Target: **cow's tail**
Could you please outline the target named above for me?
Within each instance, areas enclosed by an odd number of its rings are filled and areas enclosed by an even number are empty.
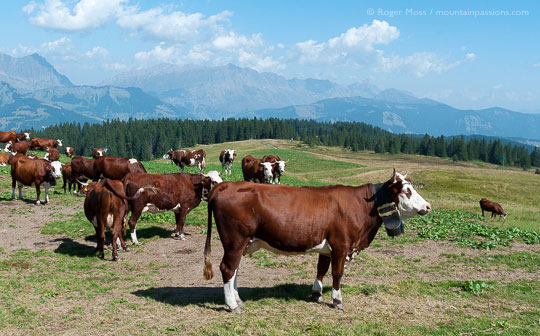
[[[208,204],[208,221],[207,234],[204,252],[204,261],[205,265],[204,266],[203,273],[205,280],[209,280],[213,278],[213,272],[211,260],[211,242],[212,220],[212,204],[210,201]]]
[[[109,179],[104,179],[103,181],[106,187],[117,196],[123,199],[124,200],[131,201],[135,200],[139,197],[142,192],[147,191],[151,191],[155,193],[157,193],[158,189],[156,187],[152,186],[146,186],[142,188],[138,188],[140,189],[131,197],[126,196],[125,191],[123,188],[119,190],[112,185]]]

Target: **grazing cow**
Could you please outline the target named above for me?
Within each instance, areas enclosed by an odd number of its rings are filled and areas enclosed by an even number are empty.
[[[0,142],[6,143],[10,141],[13,143],[20,141],[26,140],[30,140],[30,133],[18,133],[12,130],[10,131],[0,131]]]
[[[59,151],[56,148],[52,147],[52,148],[50,147],[46,148],[47,152],[47,153],[44,157],[44,159],[50,161],[50,162],[54,161],[58,161],[60,157]]]
[[[495,202],[493,202],[485,198],[483,198],[479,201],[482,212],[482,216],[485,217],[484,215],[484,211],[492,212],[491,217],[491,218],[496,217],[494,216],[499,215],[506,219],[507,215],[499,204]]]
[[[40,204],[40,186],[43,184],[45,191],[45,202],[48,203],[49,199],[48,193],[50,187],[56,185],[56,179],[60,178],[61,174],[61,163],[58,161],[51,162],[40,159],[30,159],[21,154],[19,154],[12,158],[11,166],[12,186],[12,199],[15,199],[15,185],[18,184],[19,194],[19,199],[22,199],[22,186],[28,186],[35,185],[37,197],[36,204]]]
[[[28,141],[20,141],[13,144],[10,140],[6,145],[4,149],[5,152],[9,152],[13,155],[15,155],[19,153],[26,155],[27,152],[30,146],[30,142]]]
[[[116,180],[120,180],[129,173],[146,173],[144,166],[137,160],[133,158],[129,159],[121,157],[106,156],[102,156],[95,160],[94,166],[95,174],[98,178],[108,178]]]
[[[107,149],[98,148],[94,148],[92,153],[92,157],[95,159],[98,159],[99,157],[103,157],[107,151]]]
[[[228,170],[228,175],[232,175],[232,166],[235,158],[237,154],[235,150],[227,149],[226,150],[222,150],[219,157],[219,161],[221,162],[222,168],[222,174],[223,172],[225,176],[226,175]]]
[[[93,224],[96,231],[98,258],[104,259],[105,229],[112,230],[112,260],[117,262],[118,258],[117,248],[119,244],[124,250],[128,250],[125,242],[122,236],[122,228],[123,220],[127,212],[127,201],[117,196],[117,192],[123,192],[123,185],[121,181],[105,179],[103,182],[95,182],[89,183],[86,187],[87,191],[84,206],[85,217]]]
[[[180,167],[181,172],[184,172],[184,166],[192,167],[197,166],[199,169],[199,174],[202,174],[203,170],[206,166],[205,160],[206,154],[204,150],[187,151],[183,150],[179,150],[173,151],[171,148],[167,153],[163,155],[163,159],[169,159],[175,164]]]
[[[66,147],[65,149],[65,153],[68,158],[71,158],[73,156],[74,152],[74,148],[72,147]]]
[[[138,244],[136,233],[136,224],[139,218],[144,212],[159,213],[169,211],[174,212],[176,224],[175,237],[184,240],[184,225],[187,214],[193,209],[198,206],[202,199],[205,199],[212,188],[213,184],[222,182],[218,172],[212,171],[207,175],[182,173],[162,174],[130,173],[123,180],[125,195],[118,194],[121,198],[129,197],[128,201],[131,212],[131,216],[128,222],[133,243]]]
[[[72,185],[74,184],[78,182],[72,178],[72,170],[71,163],[67,163],[62,165],[62,170],[61,168],[62,173],[63,183],[62,188],[65,194],[66,192],[66,186],[68,187],[68,191],[71,193],[72,186],[73,186],[73,190],[75,191],[75,186]],[[86,182],[86,179],[82,178],[79,180],[82,182]]]
[[[32,138],[30,148],[33,150],[39,149],[40,150],[46,150],[47,147],[52,148],[52,147],[56,148],[60,146],[62,146],[62,141],[59,139],[56,140],[50,139]]]
[[[273,168],[272,172],[273,174],[273,178],[272,183],[276,184],[280,184],[280,178],[283,173],[284,173],[287,161],[283,161],[279,156],[271,155],[266,155],[262,157],[261,161],[264,162],[269,162],[273,164]]]
[[[9,164],[10,160],[10,155],[8,154],[0,153],[0,166],[7,166]]]
[[[248,155],[242,159],[242,169],[244,181],[252,181],[256,183],[269,183],[273,178],[273,174],[272,172],[273,168],[271,163],[267,162],[262,162],[258,159],[250,155]]]
[[[96,181],[99,179],[99,175],[97,175],[94,169],[94,165],[95,161],[94,159],[89,159],[79,156],[75,156],[77,157],[72,158],[71,165],[71,171],[72,181],[80,182],[84,179]],[[81,190],[80,189],[81,186],[80,183],[77,183],[77,191],[74,190],[74,194]]]
[[[225,302],[233,312],[240,313],[242,303],[237,290],[237,273],[242,254],[252,254],[262,247],[275,253],[296,254],[311,252],[319,254],[316,279],[312,288],[313,299],[322,302],[322,281],[331,263],[333,280],[332,298],[334,307],[343,309],[340,284],[345,264],[371,243],[383,221],[389,235],[396,236],[403,232],[402,220],[418,215],[426,215],[432,207],[414,189],[409,179],[394,171],[392,177],[385,183],[375,184],[371,183],[356,187],[339,185],[319,187],[269,186],[241,182],[225,182],[215,187],[208,198],[208,225],[204,256],[204,276],[207,280],[212,278],[213,274],[210,256],[211,252],[212,218],[213,213],[224,252],[220,267],[224,284]]]

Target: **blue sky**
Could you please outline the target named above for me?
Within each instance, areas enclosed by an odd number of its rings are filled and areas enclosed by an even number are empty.
[[[460,108],[481,108],[499,106],[525,112],[540,111],[540,6],[537,2],[469,1],[456,1],[449,4],[436,4],[426,1],[387,1],[383,4],[379,1],[190,1],[76,0],[36,0],[32,1],[4,1],[1,6],[0,24],[3,34],[0,44],[0,51],[16,57],[38,52],[76,84],[96,84],[117,73],[162,63],[216,65],[230,64],[278,73],[286,77],[330,79],[340,84],[367,81],[383,88],[396,88],[409,91],[419,97],[429,97]]]

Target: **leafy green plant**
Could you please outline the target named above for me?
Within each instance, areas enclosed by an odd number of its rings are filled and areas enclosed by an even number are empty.
[[[486,290],[492,289],[494,287],[481,280],[470,280],[463,282],[463,283],[462,287],[463,291],[469,292],[475,295],[479,295],[482,292]]]
[[[515,240],[520,239],[528,244],[535,244],[540,242],[540,234],[530,231],[524,230],[514,227],[504,229],[498,228],[488,225],[482,223],[483,218],[481,216],[467,212],[458,210],[435,210],[430,215],[416,217],[409,220],[407,226],[412,229],[418,231],[417,236],[421,238],[435,241],[442,240],[458,242],[461,246],[466,246],[477,249],[493,249],[499,246],[508,246]]]

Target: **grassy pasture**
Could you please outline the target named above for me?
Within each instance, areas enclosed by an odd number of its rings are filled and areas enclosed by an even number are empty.
[[[21,335],[80,334],[138,334],[161,335],[200,334],[223,335],[249,334],[262,335],[341,335],[346,334],[407,335],[539,335],[540,329],[540,244],[525,244],[526,239],[540,234],[540,177],[532,173],[513,169],[502,171],[490,164],[456,163],[443,159],[404,155],[392,156],[365,152],[355,153],[338,148],[319,147],[303,151],[290,141],[252,141],[196,147],[207,151],[207,170],[220,170],[219,151],[228,148],[237,149],[238,154],[230,180],[241,180],[240,160],[246,155],[276,154],[289,161],[282,183],[290,185],[359,184],[383,181],[389,177],[393,167],[408,172],[417,189],[438,211],[429,217],[406,222],[406,234],[392,240],[381,230],[372,244],[347,266],[343,280],[344,312],[310,302],[311,285],[316,272],[316,255],[285,257],[262,251],[242,260],[238,283],[241,296],[246,303],[244,315],[238,316],[226,312],[218,267],[222,252],[215,228],[213,232],[213,259],[215,278],[207,283],[202,278],[202,254],[206,229],[206,202],[187,215],[187,241],[170,239],[174,221],[172,213],[142,215],[137,231],[142,244],[120,254],[120,262],[112,263],[110,251],[106,251],[106,261],[99,260],[95,255],[94,229],[82,212],[83,197],[62,193],[59,184],[51,195],[51,205],[34,206],[35,192],[33,187],[25,187],[22,192],[27,202],[11,201],[9,167],[0,168],[0,231],[4,234],[0,246],[0,334]],[[482,196],[499,202],[509,215],[508,220],[481,218],[478,202]],[[162,159],[143,163],[148,171],[154,173],[178,172],[178,168]],[[330,278],[327,274],[323,293],[326,302],[330,302]],[[186,168],[187,172],[198,172],[197,168]],[[517,234],[514,226],[526,236]]]

